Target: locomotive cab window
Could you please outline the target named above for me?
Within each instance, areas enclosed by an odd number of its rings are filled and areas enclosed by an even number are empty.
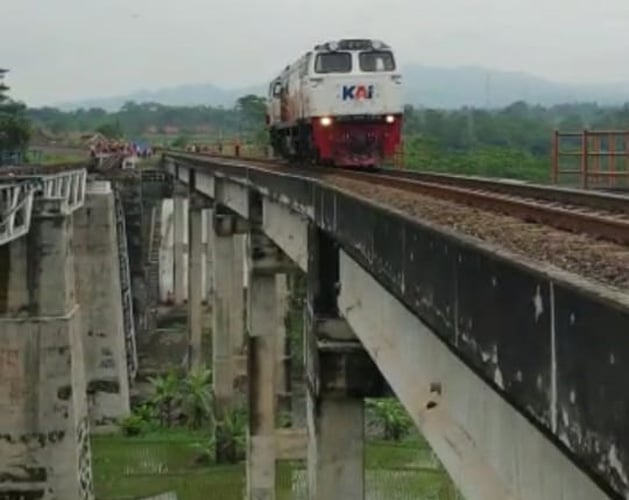
[[[368,51],[359,53],[359,58],[360,70],[364,72],[376,72],[395,71],[395,61],[393,55],[390,51]]]
[[[351,54],[347,52],[332,52],[326,53],[318,54],[315,61],[315,73],[347,73],[351,72],[352,67]]]

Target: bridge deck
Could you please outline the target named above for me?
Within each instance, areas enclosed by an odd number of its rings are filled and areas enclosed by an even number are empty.
[[[256,190],[306,216],[337,239],[344,250],[429,327],[465,363],[533,423],[560,449],[611,494],[626,496],[629,492],[629,429],[626,425],[629,414],[629,401],[623,382],[629,374],[629,299],[627,294],[591,283],[573,274],[526,260],[496,247],[408,216],[392,208],[335,188],[322,181],[245,166],[168,155],[180,161],[180,166],[172,169],[183,182],[196,184],[197,189],[213,197],[213,186],[201,178],[206,173],[222,176],[237,184]]]

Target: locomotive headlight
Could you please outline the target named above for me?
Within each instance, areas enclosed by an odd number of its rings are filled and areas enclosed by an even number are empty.
[[[395,116],[391,115],[387,115],[385,119],[387,123],[391,124],[395,122]]]
[[[327,127],[331,125],[332,123],[332,118],[330,117],[322,117],[320,120],[320,122],[323,127]]]

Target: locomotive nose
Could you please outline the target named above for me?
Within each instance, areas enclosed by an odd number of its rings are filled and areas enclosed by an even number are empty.
[[[349,139],[348,144],[352,152],[356,154],[367,154],[371,152],[376,144],[376,138],[374,134],[369,132],[360,131],[360,132],[357,131],[349,135]]]

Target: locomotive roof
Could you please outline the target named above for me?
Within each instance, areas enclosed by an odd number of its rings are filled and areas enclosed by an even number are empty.
[[[325,43],[314,46],[314,51],[347,50],[368,50],[391,49],[388,45],[379,40],[367,39],[343,39],[336,41],[329,41]]]
[[[341,50],[381,50],[385,49],[390,50],[391,48],[389,45],[379,40],[371,39],[341,39],[337,41],[330,41],[325,43],[319,44],[314,47],[314,52],[327,52]],[[275,81],[280,80],[288,74],[291,70],[299,65],[308,55],[312,54],[312,50],[300,56],[300,58],[291,64],[286,65],[274,80]]]

